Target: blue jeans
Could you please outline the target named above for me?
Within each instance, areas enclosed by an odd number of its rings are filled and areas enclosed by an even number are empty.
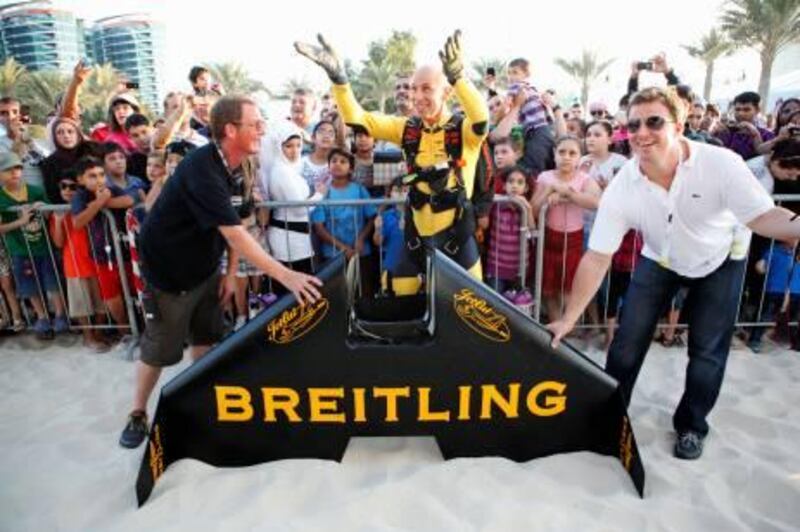
[[[629,404],[635,382],[653,337],[658,320],[663,315],[679,288],[685,285],[689,290],[685,308],[689,328],[688,345],[689,362],[687,367],[684,392],[673,417],[674,428],[679,432],[690,430],[706,436],[709,429],[706,418],[716,402],[723,379],[738,306],[744,261],[727,260],[716,270],[702,278],[690,279],[662,267],[650,259],[642,257],[634,273],[621,314],[620,325],[609,350],[605,371],[618,380],[625,399]]]

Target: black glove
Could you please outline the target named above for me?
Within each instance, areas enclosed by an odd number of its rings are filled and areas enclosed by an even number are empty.
[[[452,37],[448,37],[443,50],[439,52],[439,56],[442,62],[444,73],[449,83],[453,85],[462,77],[464,68],[462,60],[460,41],[461,34],[460,30],[456,30]]]
[[[333,49],[324,39],[320,33],[316,36],[321,46],[316,46],[309,44],[299,42],[295,42],[294,46],[297,52],[310,59],[324,69],[332,83],[342,85],[348,83],[346,74],[341,62]]]

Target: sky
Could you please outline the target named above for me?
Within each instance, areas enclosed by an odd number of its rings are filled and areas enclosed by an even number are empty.
[[[568,0],[545,2],[506,0],[502,2],[436,2],[429,0],[386,1],[378,10],[378,2],[359,0],[283,2],[251,2],[240,0],[217,2],[174,0],[54,0],[54,6],[66,8],[89,22],[110,15],[144,11],[165,24],[166,44],[165,90],[188,88],[186,77],[191,65],[235,60],[244,64],[253,76],[275,91],[289,78],[303,78],[318,90],[328,86],[323,73],[313,64],[296,54],[291,45],[296,40],[314,41],[316,33],[323,33],[342,56],[357,63],[365,58],[368,42],[388,37],[393,29],[412,31],[418,37],[417,64],[439,61],[436,54],[448,35],[457,28],[463,31],[463,45],[466,63],[482,57],[527,57],[532,63],[534,84],[541,88],[556,88],[562,96],[578,94],[578,85],[553,64],[554,57],[577,58],[584,47],[597,52],[601,59],[616,59],[605,75],[597,80],[591,99],[602,99],[613,105],[624,92],[631,62],[663,51],[682,79],[702,91],[704,65],[688,56],[680,44],[694,44],[715,24],[723,3],[718,0],[624,1],[580,2]],[[715,83],[720,94],[739,86],[743,75],[745,84],[757,89],[759,65],[755,52],[745,51],[719,61]]]

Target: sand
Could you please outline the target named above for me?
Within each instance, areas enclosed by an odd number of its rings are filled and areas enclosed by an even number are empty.
[[[588,453],[558,455],[520,464],[497,458],[442,460],[432,438],[365,438],[352,440],[343,464],[314,460],[290,460],[237,469],[220,469],[190,459],[177,462],[160,478],[148,503],[138,510],[133,487],[144,448],[125,450],[116,443],[133,395],[133,364],[120,352],[92,355],[71,338],[43,345],[30,338],[12,337],[0,340],[0,531],[223,530],[498,530],[674,530],[679,531],[800,530],[800,354],[778,348],[756,356],[745,348],[732,351],[722,394],[710,419],[712,426],[703,457],[693,463],[672,458],[671,414],[681,392],[686,361],[686,350],[653,346],[640,376],[630,410],[647,476],[646,498],[641,500],[617,460]],[[165,372],[162,384],[187,366],[187,361]],[[594,350],[589,355],[601,364],[605,355]]]

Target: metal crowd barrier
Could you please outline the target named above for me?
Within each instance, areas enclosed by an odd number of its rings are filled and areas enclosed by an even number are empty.
[[[544,265],[547,204],[539,212],[537,228],[528,227],[529,203],[521,199],[497,195],[491,209],[498,209],[503,205],[511,205],[520,212],[519,278],[523,288],[530,288],[533,294],[532,318],[542,321],[542,282]],[[129,333],[132,340],[128,348],[129,359],[133,357],[133,350],[140,335],[137,298],[127,276],[123,248],[128,245],[128,234],[120,234],[111,211],[102,210],[103,224],[107,244],[112,249],[121,287],[127,323],[115,323],[105,304],[105,319],[101,322],[90,316],[88,325],[82,325],[70,318],[70,330],[114,330]],[[269,209],[270,216],[281,215],[285,220],[289,208],[294,210],[292,219],[309,219],[308,245],[313,254],[312,264],[315,270],[320,266],[319,243],[310,214],[316,208],[352,208],[353,226],[358,227],[359,207],[372,207],[379,211],[391,205],[402,207],[403,200],[387,198],[374,199],[305,201],[267,201],[258,203],[256,207]],[[746,272],[740,287],[740,301],[736,324],[739,328],[774,327],[777,323],[774,317],[774,298],[768,300],[766,291],[768,274],[772,265],[772,254],[777,242],[770,240],[766,247],[766,273],[758,286],[753,283],[750,250],[745,254]],[[52,241],[48,219],[52,213],[69,213],[69,205],[44,205],[32,212],[32,221],[40,222],[46,241],[47,259],[55,272],[58,291],[56,295],[65,309],[69,308],[62,263],[65,258]],[[605,280],[606,290],[598,292],[597,298],[606,298],[601,302],[602,315],[596,323],[591,323],[584,317],[575,329],[595,329],[608,327],[608,309],[611,274],[609,270]],[[43,280],[39,278],[39,272],[33,267],[38,296],[45,305],[45,310],[52,323],[53,305],[47,296]],[[284,230],[287,263],[308,257],[292,257],[293,249],[290,240],[290,231]],[[7,317],[7,324],[11,324],[10,306],[4,293],[0,298],[0,317]],[[535,242],[534,274],[529,279],[528,238]],[[30,326],[36,321],[27,302],[22,301],[21,307],[26,325]],[[377,258],[379,275],[384,271],[383,256],[383,241],[372,252]],[[800,195],[773,196],[778,205],[788,202],[800,202]],[[99,265],[98,254],[92,238],[88,235],[92,260]],[[337,223],[342,223],[341,218],[331,216],[329,229],[332,234],[337,234]],[[268,248],[266,240],[268,228],[259,224],[262,245]],[[25,238],[28,259],[33,262],[36,257]],[[679,330],[687,328],[686,323],[678,322],[674,327]],[[792,316],[788,324],[797,327],[797,316]],[[296,209],[305,209],[305,217],[298,215]],[[659,329],[669,328],[671,324],[661,323]],[[0,239],[5,247],[7,238],[6,233]],[[363,279],[359,278],[359,285],[363,291]],[[565,292],[558,295],[563,302]],[[489,276],[492,272],[484,270],[484,275]],[[565,248],[563,260],[567,262]],[[786,309],[784,303],[778,311]],[[489,239],[493,228],[489,227]],[[67,231],[65,238],[71,237]]]
[[[754,250],[748,241],[747,248],[739,250],[745,263],[745,271],[739,290],[739,303],[736,322],[740,337],[757,328],[766,328],[778,326],[777,314],[786,312],[789,300],[789,287],[787,283],[782,302],[776,310],[774,299],[770,300],[767,296],[767,287],[769,275],[772,265],[773,252],[777,243],[771,238],[763,247],[764,252],[753,257]],[[541,210],[537,219],[540,237],[537,241],[536,272],[535,281],[536,307],[540,306],[542,294],[542,275],[545,244],[545,229],[547,204]],[[600,301],[603,312],[598,323],[591,323],[584,312],[581,322],[574,327],[579,330],[608,328],[608,288],[610,284],[611,273],[609,269],[603,284],[594,299],[605,297],[605,301]],[[788,202],[800,202],[800,195],[772,195],[776,205],[781,206]],[[673,328],[678,331],[687,329],[688,325],[682,320],[672,324],[663,322],[658,325],[659,330]],[[764,273],[757,277],[751,263],[765,258]],[[795,327],[800,325],[800,316],[795,315],[780,323]],[[798,251],[796,245],[793,252],[792,269],[789,273],[789,283],[794,268],[800,268],[800,263],[796,260]],[[678,310],[674,299],[669,310]],[[562,291],[558,296],[563,301],[566,294]],[[566,263],[566,249],[562,256]],[[800,293],[796,302],[800,303]],[[536,314],[537,319],[544,317]],[[753,234],[752,238],[760,238]]]
[[[24,233],[22,239],[26,248],[26,258],[31,268],[36,286],[36,295],[43,304],[45,317],[52,326],[55,317],[55,307],[60,303],[68,320],[70,330],[81,331],[88,329],[98,331],[118,331],[128,336],[127,349],[128,358],[132,358],[133,350],[140,333],[134,306],[133,294],[127,278],[123,252],[127,237],[121,236],[111,212],[107,210],[100,211],[105,244],[103,252],[108,256],[110,249],[113,253],[120,284],[122,301],[125,309],[125,323],[116,323],[103,300],[104,320],[100,321],[91,312],[87,317],[88,324],[80,324],[69,312],[69,304],[64,275],[63,260],[72,260],[77,268],[77,257],[64,257],[61,249],[54,245],[50,231],[50,217],[57,213],[70,213],[69,205],[41,205],[32,211],[30,224],[38,225],[43,234],[47,251],[45,256],[36,255]],[[40,278],[40,272],[35,265],[37,259],[47,261],[55,276],[57,291],[54,295],[46,292],[45,279]],[[92,261],[97,268],[108,267],[113,270],[110,263],[99,260],[100,251],[96,249],[87,224],[82,230],[86,234]],[[22,310],[26,328],[33,326],[37,318],[31,311],[28,300],[33,298],[22,298],[15,294]],[[7,240],[9,234],[18,231],[22,232],[24,228],[20,228],[2,235],[1,244],[8,250]],[[8,211],[20,213],[21,207],[14,207]],[[65,231],[64,239],[71,239],[70,231]],[[12,276],[15,286],[20,282],[14,277],[12,268]],[[92,301],[92,295],[83,293],[88,300]],[[48,295],[53,295],[58,301],[51,300]],[[3,306],[9,306],[9,302],[5,301]],[[13,261],[9,254],[9,264]]]

